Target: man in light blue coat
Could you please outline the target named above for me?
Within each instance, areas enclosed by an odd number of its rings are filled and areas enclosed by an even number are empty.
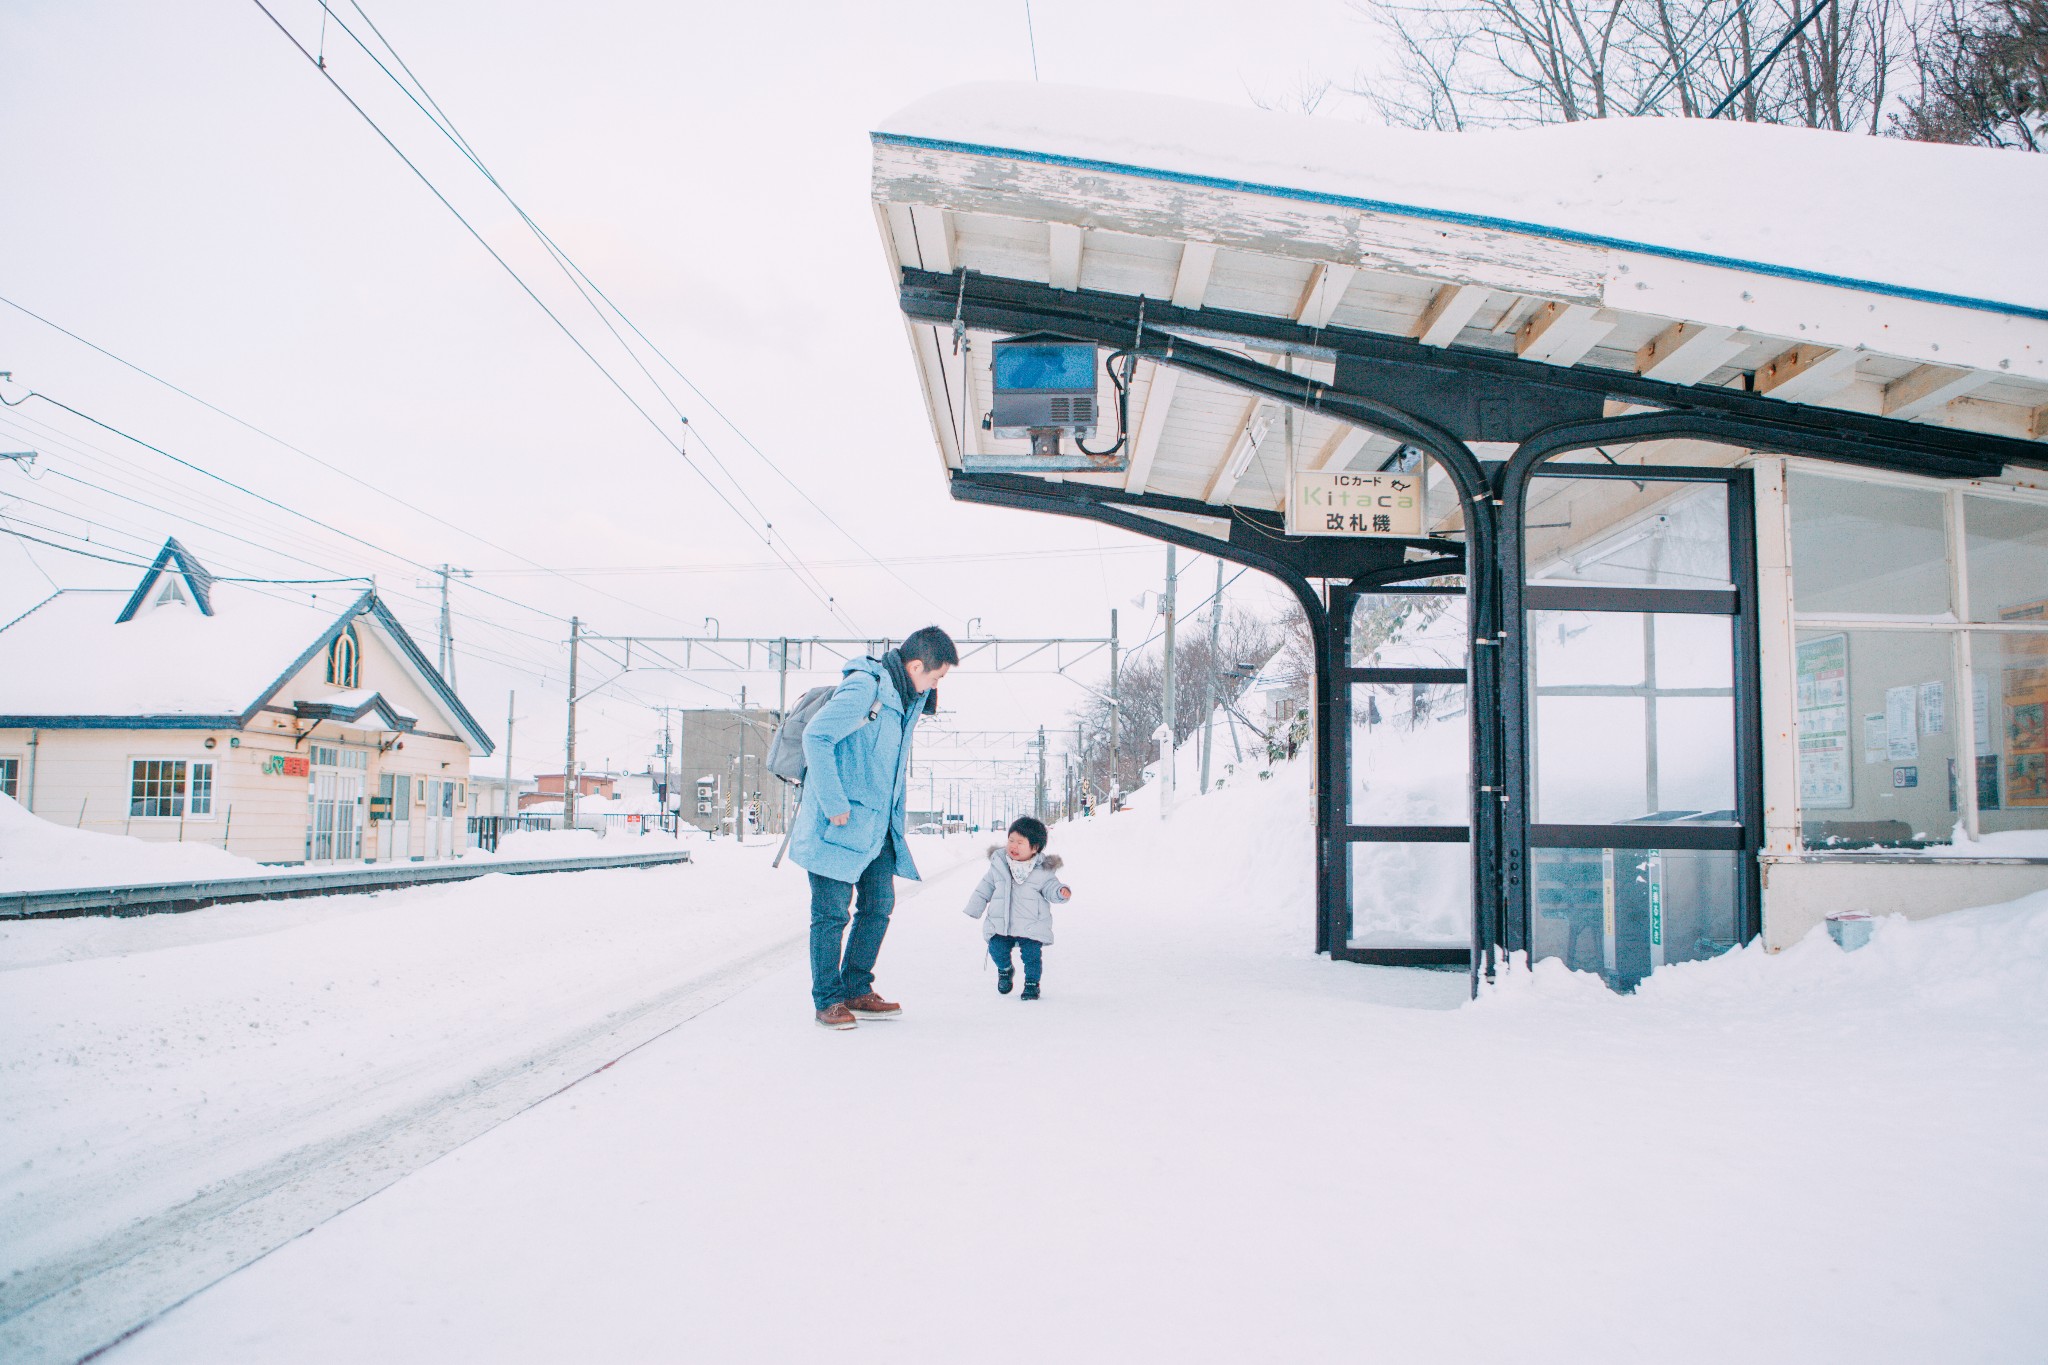
[[[811,903],[810,953],[816,1021],[835,1030],[856,1027],[859,1019],[899,1018],[902,1008],[873,991],[873,971],[894,904],[893,877],[919,880],[906,840],[907,775],[912,733],[937,683],[959,659],[954,643],[944,631],[934,625],[917,631],[881,658],[850,660],[833,697],[808,720],[803,736],[806,770],[790,847],[790,858],[810,873]],[[848,935],[849,907],[857,902]]]

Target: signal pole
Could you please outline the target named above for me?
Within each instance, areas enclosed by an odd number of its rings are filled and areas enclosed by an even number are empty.
[[[1218,651],[1224,580],[1224,564],[1220,558],[1217,562],[1217,588],[1213,598],[1209,626],[1209,661],[1204,689],[1203,724],[1200,754],[1200,792],[1206,795],[1210,780],[1213,733],[1213,713],[1215,708],[1217,676],[1219,666]]]
[[[1118,631],[1117,610],[1112,608],[1109,641],[1111,710],[1110,716],[1108,773],[1106,782],[1107,798],[1110,812],[1114,814],[1120,790],[1120,707]]]
[[[1162,819],[1170,813],[1177,774],[1177,760],[1174,743],[1177,733],[1177,706],[1175,660],[1176,584],[1176,547],[1169,545],[1166,550],[1166,577],[1162,605],[1164,617],[1164,634],[1162,700],[1162,764],[1160,772]]]
[[[1034,803],[1034,816],[1043,821],[1046,813],[1046,745],[1045,730],[1042,724],[1038,730],[1036,743],[1038,749],[1037,770]]]
[[[580,619],[572,616],[569,649],[567,722],[563,787],[565,829],[575,829],[576,807],[576,713]]]
[[[471,575],[471,570],[452,567],[445,563],[433,571],[438,575],[440,596],[438,669],[452,690],[456,685],[455,660],[452,637],[452,618],[449,600],[449,582],[451,575],[467,577]]]

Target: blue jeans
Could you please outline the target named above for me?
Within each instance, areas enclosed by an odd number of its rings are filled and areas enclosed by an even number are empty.
[[[1006,935],[993,935],[988,941],[989,953],[999,968],[1006,971],[1012,969],[1012,947],[1018,950],[1022,958],[1027,982],[1036,982],[1041,978],[1043,943],[1031,938]]]
[[[810,953],[815,1007],[819,1010],[868,993],[873,987],[873,971],[894,905],[894,871],[893,840],[885,839],[882,849],[861,873],[857,883],[844,882],[811,873]],[[848,935],[849,905],[857,895],[857,910],[852,916],[852,931]]]

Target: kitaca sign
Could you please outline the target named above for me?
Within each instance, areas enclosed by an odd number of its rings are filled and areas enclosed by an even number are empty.
[[[1296,471],[1293,476],[1285,519],[1286,533],[1300,535],[1382,536],[1416,538],[1424,536],[1422,473],[1374,473],[1335,471]]]

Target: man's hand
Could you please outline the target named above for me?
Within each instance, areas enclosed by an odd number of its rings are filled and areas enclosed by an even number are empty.
[[[851,811],[835,816],[829,817],[829,822],[834,826],[844,827],[850,819]]]

